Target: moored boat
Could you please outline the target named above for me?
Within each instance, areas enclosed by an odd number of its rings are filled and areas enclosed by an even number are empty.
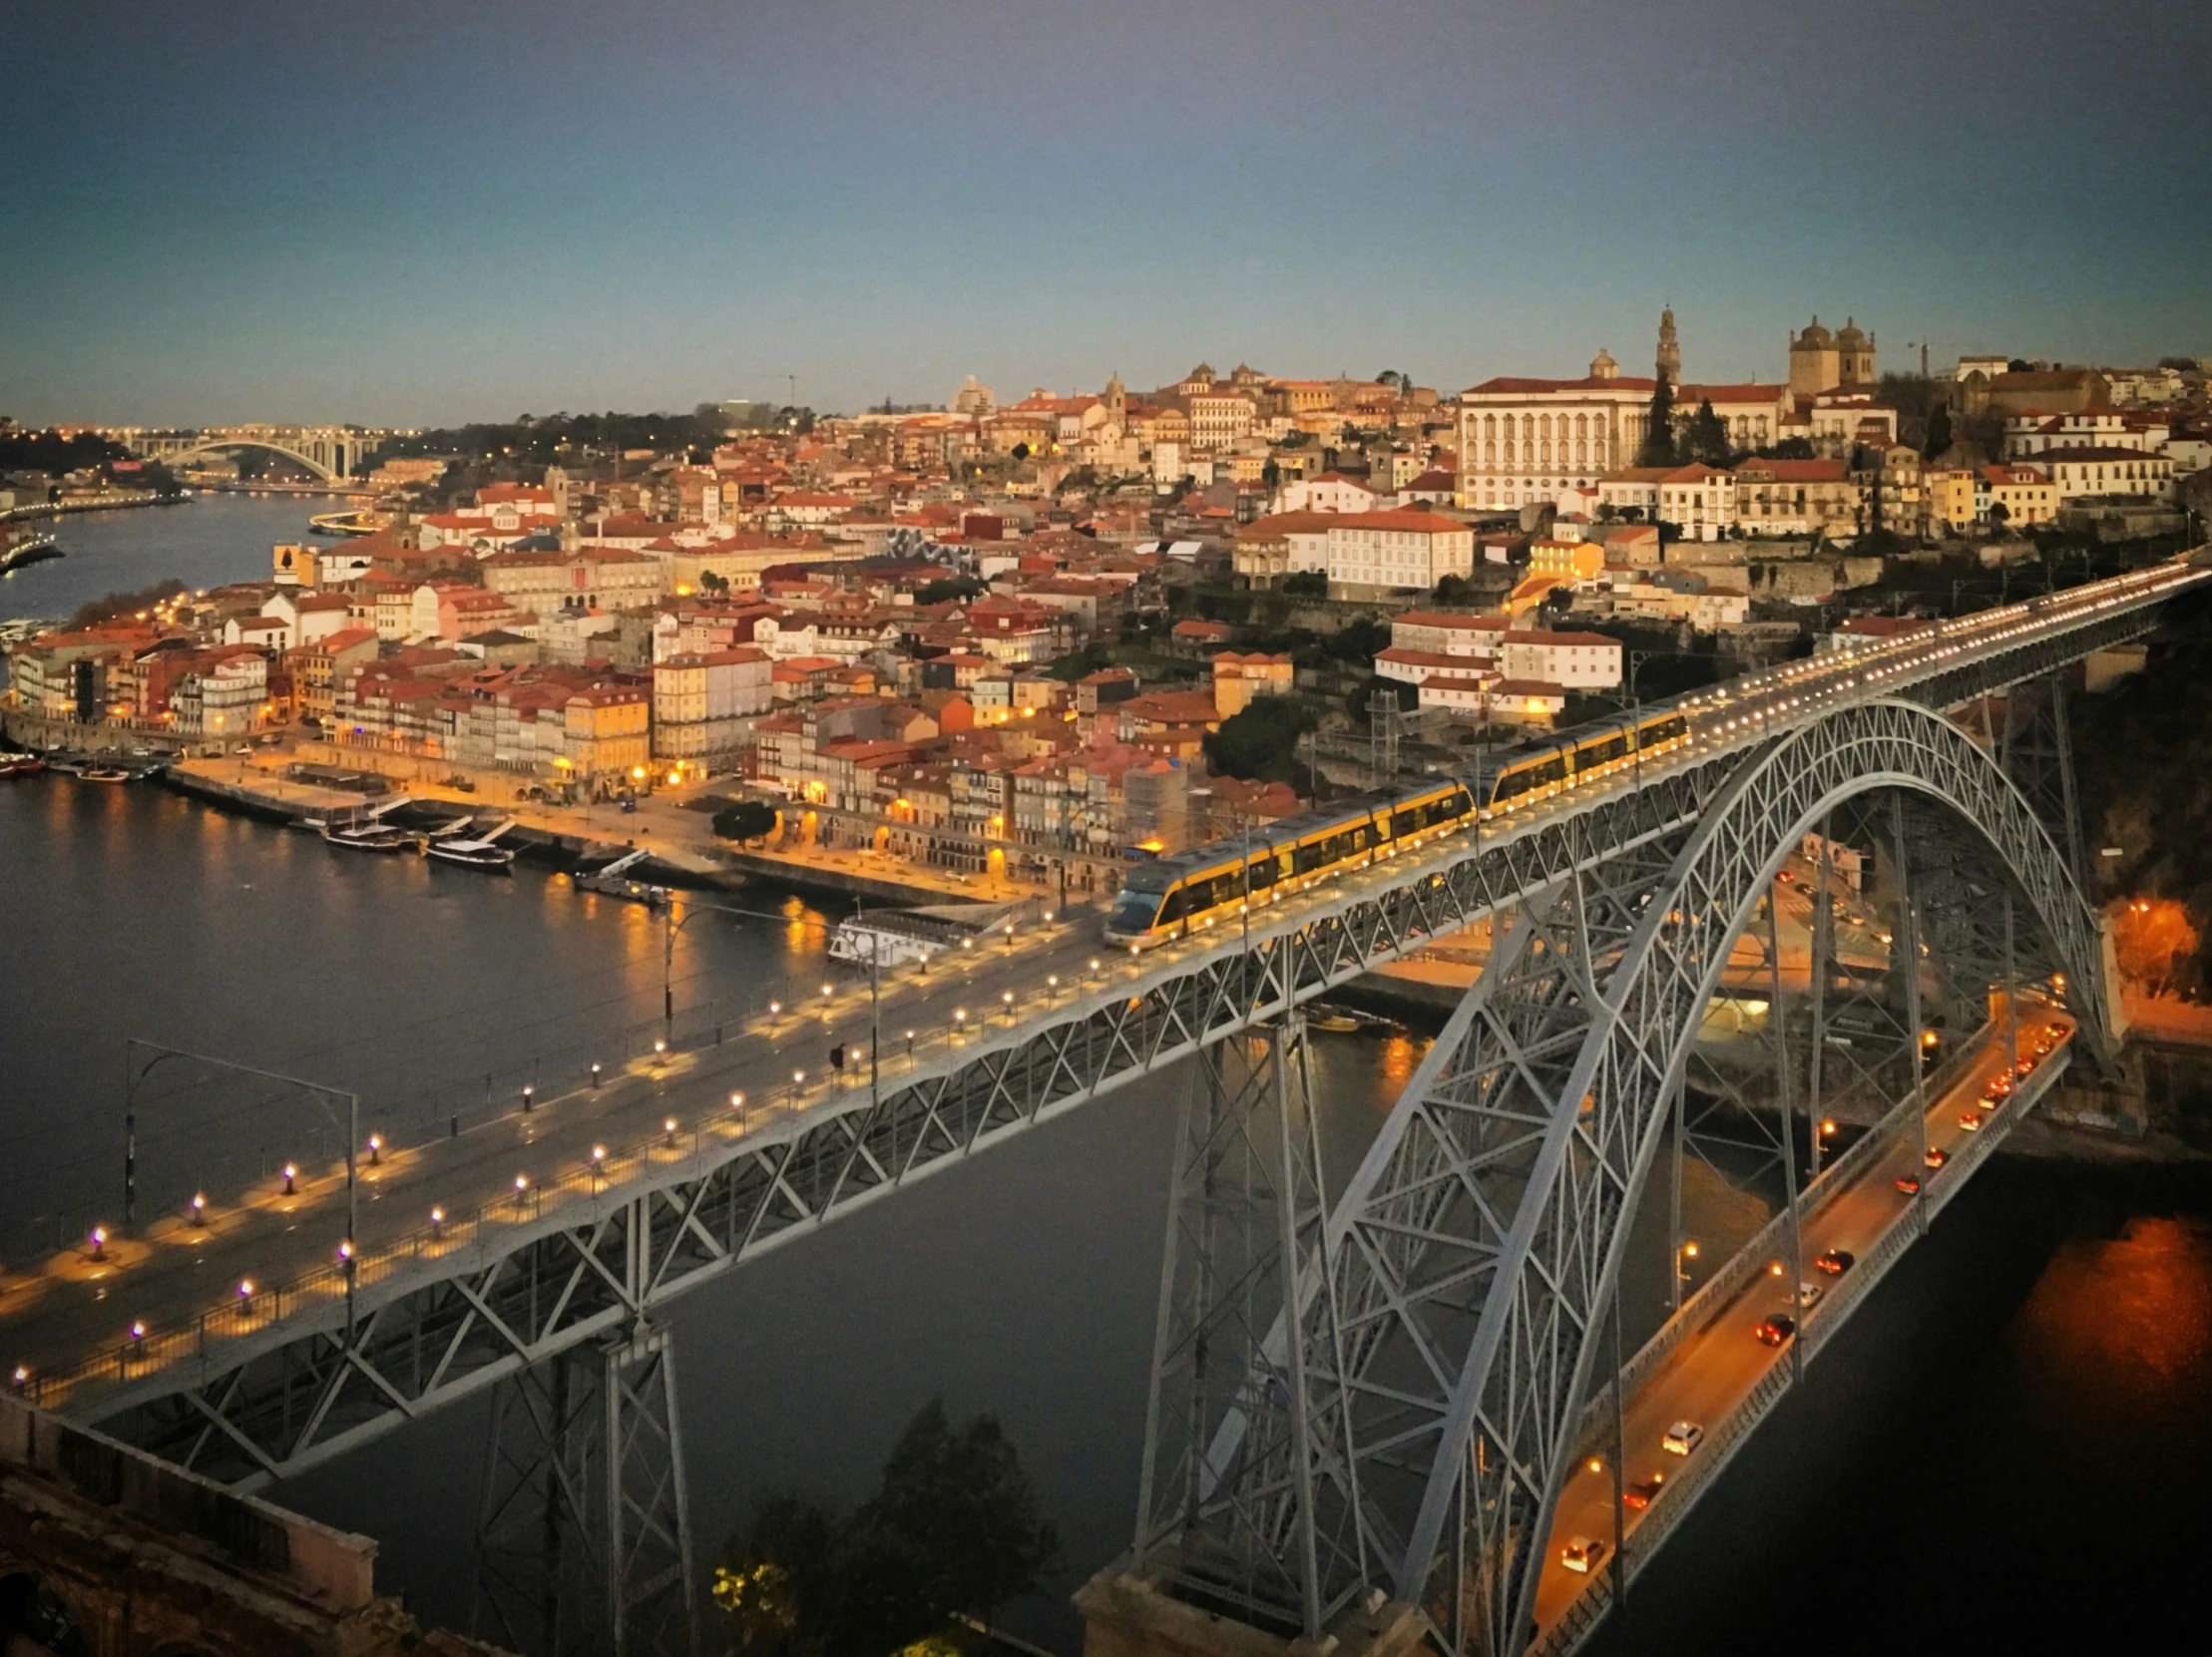
[[[391,853],[401,851],[415,838],[398,827],[378,822],[370,822],[352,827],[324,826],[322,837],[328,844],[346,849]]]
[[[101,783],[124,783],[132,780],[130,772],[116,767],[95,765],[85,767],[77,773],[81,781]]]
[[[36,754],[25,752],[0,752],[0,777],[36,775],[46,768],[46,761]]]
[[[495,844],[514,825],[515,819],[509,817],[482,834],[465,838],[452,830],[427,840],[424,845],[425,854],[433,859],[461,866],[504,871],[512,865],[516,855],[511,849]],[[463,818],[459,825],[465,827],[470,819]]]

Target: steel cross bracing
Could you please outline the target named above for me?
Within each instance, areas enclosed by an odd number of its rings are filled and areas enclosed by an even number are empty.
[[[574,1344],[603,1337],[721,1271],[986,1146],[1288,1009],[1559,880],[1578,859],[1607,855],[1690,822],[1727,775],[1719,759],[1678,768],[1638,790],[1621,788],[1575,816],[1444,841],[1433,859],[1395,858],[1342,882],[1311,909],[1263,911],[1248,938],[1225,932],[1222,948],[1158,966],[1129,987],[1097,993],[1062,1013],[979,1041],[871,1101],[863,1094],[784,1121],[576,1204],[587,1218],[518,1219],[498,1240],[405,1266],[360,1292],[351,1342],[341,1311],[302,1312],[213,1354],[135,1379],[99,1382],[67,1410],[159,1454],[247,1489],[301,1470]]]
[[[1915,703],[1886,700],[1847,707],[1778,738],[1749,758],[1699,821],[1598,863],[1577,860],[1549,887],[1531,890],[1484,975],[1416,1073],[1325,1228],[1333,1294],[1317,1295],[1320,1259],[1299,1263],[1299,1331],[1313,1394],[1310,1462],[1327,1467],[1333,1444],[1350,1444],[1342,1479],[1359,1515],[1371,1576],[1355,1581],[1341,1567],[1306,1594],[1326,1606],[1377,1588],[1424,1607],[1449,1651],[1518,1652],[1531,1625],[1536,1569],[1600,1343],[1589,1340],[1616,1278],[1627,1220],[1663,1134],[1665,1108],[1729,954],[1791,848],[1846,801],[1882,789],[1940,802],[1944,824],[1972,828],[1991,879],[2001,870],[2067,970],[2070,998],[2093,1033],[2102,1014],[2097,933],[2059,854],[2022,797],[1963,730]],[[1242,1552],[1234,1536],[1208,1539],[1214,1558]],[[1295,1602],[1271,1607],[1286,1625],[1302,1621]],[[1241,1505],[1218,1497],[1209,1512],[1234,1518]]]
[[[1645,845],[1668,844],[1716,800],[1753,738],[1677,757],[1507,822],[1452,836],[1254,915],[1249,933],[1222,927],[1217,944],[1148,965],[1141,977],[962,1047],[873,1099],[857,1091],[688,1159],[662,1163],[572,1211],[497,1229],[492,1238],[400,1267],[359,1291],[351,1334],[343,1307],[314,1305],[162,1368],[83,1383],[61,1407],[143,1448],[248,1489],[301,1470],[572,1345],[601,1338],[731,1266],[952,1162],[1450,933]],[[1917,668],[1906,662],[1884,688],[1944,706],[2000,688],[2152,626],[2168,595]]]

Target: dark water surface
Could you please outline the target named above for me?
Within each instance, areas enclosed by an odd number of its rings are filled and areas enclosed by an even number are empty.
[[[1658,1560],[1602,1649],[1642,1657],[1789,1643],[1807,1652],[2212,1651],[2202,1606],[2212,1522],[2212,1188],[2200,1178],[1997,1160],[1903,1263]],[[538,1041],[596,1036],[659,1007],[661,931],[641,909],[579,897],[560,878],[524,870],[505,882],[403,859],[362,858],[154,791],[45,779],[0,784],[0,1204],[100,1200],[118,1184],[122,1042],[134,1035],[370,1089],[397,1064],[457,1072]],[[846,1502],[865,1493],[905,1419],[928,1398],[1001,1415],[1064,1534],[1066,1565],[1049,1596],[1009,1620],[1066,1652],[1081,1640],[1064,1595],[1125,1544],[1131,1526],[1175,1107],[1187,1077],[1178,1071],[1124,1090],[764,1257],[673,1307],[695,1522],[709,1550],[765,1490],[787,1485]],[[463,1622],[485,1412],[476,1404],[414,1426],[272,1493],[282,1502],[382,1540],[379,1581],[433,1620]],[[1321,1037],[1318,1061],[1331,1178],[1341,1180],[1419,1056],[1419,1042]],[[677,975],[701,995],[817,968],[818,928],[724,923],[679,934]],[[195,584],[253,576],[302,515],[296,503],[220,502],[75,526],[126,531],[238,509],[229,558]],[[93,591],[170,573],[104,561]]]
[[[112,592],[135,591],[173,577],[196,591],[234,582],[267,579],[273,545],[306,541],[310,516],[342,507],[341,501],[316,497],[287,499],[221,494],[197,496],[177,505],[65,516],[37,526],[53,533],[64,558],[33,565],[0,580],[0,621],[23,616],[62,620],[85,602]]]

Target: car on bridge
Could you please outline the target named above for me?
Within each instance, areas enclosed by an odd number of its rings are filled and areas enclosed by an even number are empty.
[[[1645,1510],[1656,1497],[1664,1481],[1663,1471],[1654,1470],[1647,1479],[1627,1483],[1622,1492],[1622,1505],[1632,1510]]]
[[[1777,1312],[1766,1317],[1754,1329],[1755,1338],[1765,1346],[1779,1348],[1793,1336],[1796,1330],[1796,1320],[1787,1313]]]
[[[1978,1111],[1970,1110],[1962,1113],[1958,1119],[1958,1125],[1962,1130],[1971,1132],[1980,1130],[1984,1123],[1985,1117]]]
[[[1577,1536],[1570,1539],[1561,1547],[1560,1562],[1565,1569],[1586,1574],[1593,1570],[1607,1552],[1607,1544],[1601,1540]]]
[[[1816,1256],[1812,1262],[1816,1270],[1830,1276],[1839,1276],[1855,1263],[1855,1254],[1841,1249],[1829,1249]]]
[[[1678,1421],[1670,1426],[1662,1438],[1662,1450],[1675,1454],[1686,1456],[1702,1442],[1704,1431],[1700,1425],[1685,1421]]]
[[[1900,1175],[1894,1182],[1898,1191],[1909,1196],[1918,1195],[1923,1187],[1921,1181],[1916,1175]]]
[[[1924,1154],[1924,1164],[1931,1170],[1941,1169],[1948,1161],[1950,1153],[1942,1147],[1929,1146]]]

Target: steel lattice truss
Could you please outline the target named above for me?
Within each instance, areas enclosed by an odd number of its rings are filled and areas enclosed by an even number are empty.
[[[1223,938],[1224,949],[1153,971],[1130,991],[1098,994],[1061,1015],[977,1044],[872,1103],[863,1093],[676,1165],[607,1195],[587,1222],[518,1222],[497,1246],[461,1249],[364,1290],[350,1340],[341,1308],[296,1316],[220,1364],[184,1365],[129,1383],[109,1383],[72,1411],[154,1452],[247,1489],[292,1474],[574,1344],[605,1336],[720,1271],[1128,1080],[1165,1066],[1564,878],[1577,862],[1680,831],[1725,780],[1729,762],[1717,759],[1599,802],[1589,811],[1505,837],[1464,835],[1438,863],[1390,860],[1351,879],[1327,908]]]
[[[1516,1652],[1530,1624],[1537,1565],[1598,1346],[1587,1338],[1615,1279],[1626,1223],[1663,1133],[1664,1108],[1737,934],[1748,924],[1788,850],[1843,802],[1877,790],[1901,790],[1936,805],[1930,824],[1977,847],[1987,880],[2002,872],[2066,969],[2082,1018],[2093,1030],[2101,1013],[2095,928],[2056,849],[2023,798],[1960,728],[1914,703],[1880,700],[1840,710],[1756,753],[1698,822],[1604,860],[1578,864],[1551,886],[1530,894],[1484,976],[1419,1068],[1326,1228],[1333,1294],[1310,1292],[1321,1261],[1301,1262],[1300,1332],[1314,1393],[1314,1461],[1348,1439],[1347,1483],[1362,1523],[1373,1583],[1332,1578],[1316,1585],[1324,1605],[1373,1586],[1425,1607],[1451,1651]]]
[[[1442,936],[1583,877],[1586,890],[1601,891],[1623,859],[1661,860],[1722,796],[1746,751],[1739,747],[1595,794],[1573,811],[1452,837],[1418,858],[1391,860],[1335,883],[1318,906],[1256,915],[1248,936],[1224,929],[1216,950],[1154,967],[1131,989],[1105,993],[967,1047],[875,1100],[860,1093],[628,1182],[576,1218],[517,1223],[501,1236],[404,1269],[362,1290],[353,1319],[335,1305],[293,1314],[278,1325],[142,1377],[88,1383],[63,1409],[146,1450],[247,1489],[292,1474],[572,1346],[630,1326],[677,1293],[919,1177],[1299,1004]],[[2163,605],[2153,602],[2014,641],[1985,657],[1896,681],[1898,692],[1939,707],[1994,691],[2154,625]],[[1844,711],[1896,721],[1906,714],[1871,701]]]

